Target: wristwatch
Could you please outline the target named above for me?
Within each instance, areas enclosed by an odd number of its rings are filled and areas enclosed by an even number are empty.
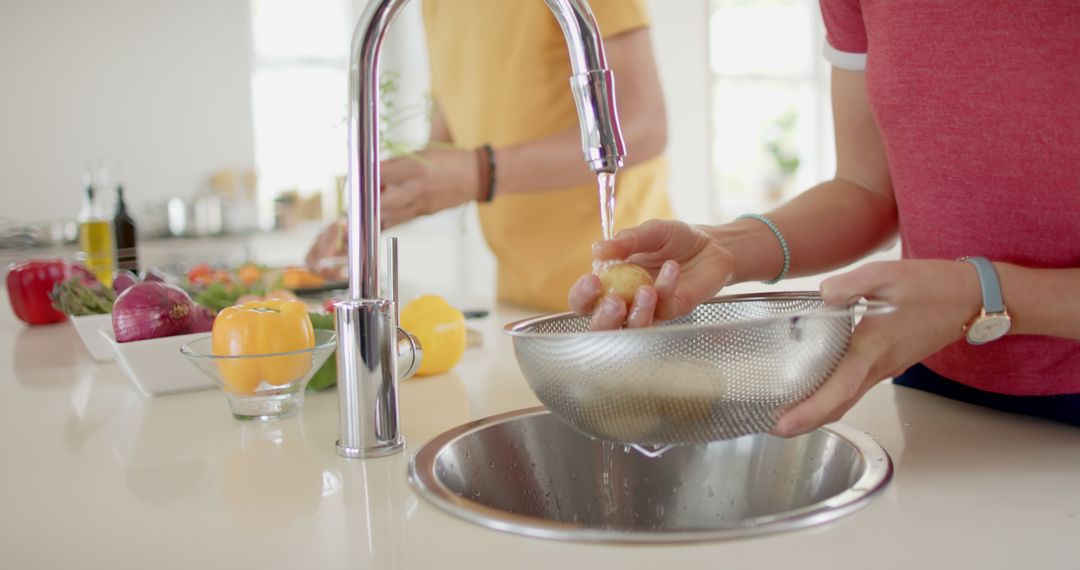
[[[983,303],[980,313],[972,318],[964,327],[967,341],[973,345],[981,345],[999,339],[1007,333],[1011,326],[1011,319],[1007,312],[1003,301],[1000,284],[995,268],[989,260],[983,257],[965,257],[960,259],[974,265],[978,274]]]

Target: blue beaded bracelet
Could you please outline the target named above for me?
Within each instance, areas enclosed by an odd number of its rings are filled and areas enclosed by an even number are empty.
[[[784,237],[774,222],[765,216],[758,214],[749,213],[738,216],[736,219],[752,219],[760,221],[768,227],[777,238],[781,247],[783,254],[783,264],[781,272],[774,278],[770,280],[761,282],[764,284],[770,285],[778,282],[785,278],[789,272],[791,259],[789,247]]]

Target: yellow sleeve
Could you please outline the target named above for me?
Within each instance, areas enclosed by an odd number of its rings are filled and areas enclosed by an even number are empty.
[[[609,38],[625,32],[650,26],[647,10],[645,6],[645,0],[590,0],[589,4],[596,18],[602,37]]]

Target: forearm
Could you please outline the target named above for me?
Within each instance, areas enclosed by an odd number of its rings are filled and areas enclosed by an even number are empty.
[[[518,145],[495,149],[498,178],[498,193],[504,194],[564,188],[596,183],[596,176],[587,166],[582,152],[580,128],[576,125],[548,136]],[[623,136],[629,152],[624,161],[624,168],[652,159],[662,153],[666,144],[666,124],[662,103],[658,109],[649,109],[629,104],[621,112]]]
[[[1080,296],[1076,295],[1080,288],[1080,269],[1034,269],[996,261],[995,267],[998,272],[1005,304],[1012,319],[1011,334],[1045,335],[1080,340]]]
[[[597,182],[595,176],[588,168],[583,158],[579,126],[576,125],[548,136],[517,145],[494,149],[497,168],[497,190],[499,194],[562,188]],[[447,124],[437,105],[433,108],[429,145],[433,147],[452,145],[453,141]],[[646,136],[652,133],[644,133],[639,136]]]
[[[590,171],[583,157],[579,127],[575,126],[552,135],[515,146],[495,149],[495,160],[497,167],[497,193],[507,194],[557,189],[596,183],[596,175]]]
[[[899,224],[886,153],[866,97],[864,73],[834,69],[832,77],[832,91],[834,126],[836,133],[837,174],[834,179],[817,185],[766,215],[776,224],[788,244],[790,253],[789,276],[814,274],[844,266],[883,246],[895,236]],[[781,272],[784,260],[779,240],[766,225],[757,220],[742,220],[711,230],[719,243],[737,254],[732,282],[773,279]]]
[[[788,275],[794,276],[814,274],[844,266],[882,247],[896,235],[897,215],[892,197],[840,179],[834,179],[815,186],[767,215],[777,226],[788,244],[791,264]],[[707,229],[717,242],[737,254],[732,282],[739,282],[771,279],[779,274],[783,265],[783,253],[778,239],[766,225],[757,220],[744,219]]]
[[[621,130],[628,152],[623,167],[636,165],[659,156],[666,147],[667,137],[666,112],[658,75],[654,62],[649,29],[642,28],[625,32],[604,40],[607,62],[615,77],[618,95],[617,100]],[[499,194],[564,188],[596,183],[595,175],[587,168],[582,152],[580,129],[576,122],[572,126],[544,137],[513,146],[495,149]]]

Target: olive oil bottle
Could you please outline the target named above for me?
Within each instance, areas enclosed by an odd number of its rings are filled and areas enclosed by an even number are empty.
[[[95,190],[88,176],[85,185],[83,204],[78,220],[79,224],[79,232],[80,258],[85,267],[105,286],[110,286],[114,267],[112,230],[110,221],[104,218],[98,209],[95,200]]]

